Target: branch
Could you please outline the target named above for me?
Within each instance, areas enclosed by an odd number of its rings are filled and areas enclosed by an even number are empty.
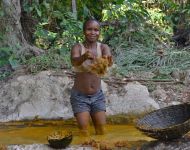
[[[183,82],[182,81],[178,81],[166,79],[123,79],[125,80],[118,78],[113,78],[115,79],[111,78],[113,79],[107,79],[103,78],[102,80],[105,82],[113,84],[127,84],[129,82],[137,81],[143,83],[149,82],[162,84],[183,84]],[[65,71],[65,75],[66,73],[69,77],[73,78],[75,74],[75,73],[69,71]],[[63,76],[63,74],[53,74],[53,76]]]
[[[154,79],[129,79],[121,80],[121,79],[118,81],[116,81],[104,79],[103,81],[108,82],[106,83],[119,84],[127,84],[129,82],[137,81],[143,83],[150,82],[155,83],[159,84],[157,83],[162,84],[182,84],[184,83],[180,81],[168,80]]]

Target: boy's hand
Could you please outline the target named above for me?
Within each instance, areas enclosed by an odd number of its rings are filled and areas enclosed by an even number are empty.
[[[91,53],[88,49],[84,54],[84,58],[85,60],[88,59],[94,60],[95,58],[95,57],[92,52]]]
[[[101,57],[108,60],[108,65],[109,67],[113,65],[113,60],[112,56],[103,56]]]

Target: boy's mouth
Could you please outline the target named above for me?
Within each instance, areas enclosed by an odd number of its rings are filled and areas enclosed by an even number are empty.
[[[89,38],[93,39],[97,38],[97,36],[89,36]]]

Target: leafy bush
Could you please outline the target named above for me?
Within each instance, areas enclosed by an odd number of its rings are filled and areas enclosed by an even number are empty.
[[[83,1],[77,2],[78,8],[78,21],[70,11],[70,0],[63,1],[59,0],[55,1],[47,0],[39,2],[39,5],[27,5],[27,1],[25,1],[25,10],[31,13],[40,20],[35,33],[35,45],[46,50],[46,54],[35,58],[31,58],[28,62],[30,72],[35,72],[51,68],[60,68],[62,61],[64,60],[69,67],[70,65],[70,47],[75,43],[83,40],[82,31],[82,21],[89,16],[97,16],[103,21],[107,21],[110,23],[116,21],[116,26],[109,25],[102,28],[102,32],[101,39],[112,47],[112,51],[115,58],[115,61],[118,66],[118,72],[124,75],[131,71],[135,72],[138,71],[153,71],[156,69],[165,74],[169,74],[175,68],[180,68],[184,69],[189,67],[188,59],[189,55],[185,50],[180,52],[173,47],[173,43],[171,41],[171,35],[173,27],[172,20],[180,19],[175,17],[175,12],[183,11],[189,14],[189,5],[183,8],[175,4],[171,0],[155,2],[154,0],[147,1],[129,0],[106,0],[104,3],[95,1]],[[164,52],[163,57],[156,54],[160,46]],[[91,8],[96,2],[96,6]],[[99,9],[95,7],[99,5]],[[53,48],[54,52],[50,52]]]
[[[104,31],[104,37],[112,37],[107,40],[112,49],[112,51],[115,57],[115,63],[119,66],[118,73],[125,75],[131,72],[148,71],[152,71],[159,70],[160,73],[168,75],[171,71],[177,68],[184,69],[188,69],[190,66],[188,59],[190,56],[186,51],[179,51],[173,47],[174,43],[171,40],[172,26],[165,20],[166,14],[161,10],[158,7],[154,8],[148,8],[144,11],[145,8],[141,10],[141,5],[138,5],[139,7],[135,4],[136,7],[129,7],[133,9],[132,10],[122,4],[115,6],[111,6],[110,10],[104,12],[104,19],[108,19],[117,20],[122,23],[114,27],[107,26]],[[160,48],[163,50],[163,56],[158,55],[157,53]],[[134,15],[130,15],[129,11],[135,11]],[[140,12],[145,11],[142,13]]]
[[[34,44],[38,47],[45,50],[47,54],[33,58],[29,60],[24,63],[28,65],[28,70],[34,73],[39,71],[41,70],[45,70],[51,68],[61,68],[63,64],[67,66],[68,67],[70,67],[70,52],[71,46],[75,43],[80,41],[83,39],[82,34],[82,22],[76,19],[72,13],[70,11],[70,2],[68,1],[62,1],[60,0],[56,1],[52,1],[46,0],[42,2],[39,2],[39,5],[36,5],[36,2],[32,1],[32,6],[29,1],[25,1],[24,3],[24,7],[25,11],[26,11],[34,16],[39,19],[39,24],[37,25],[36,30],[34,34]]]
[[[68,55],[64,57],[56,53],[52,50],[51,50],[46,53],[46,54],[35,57],[33,57],[25,62],[27,65],[27,70],[32,73],[36,73],[40,71],[51,69],[55,69],[68,68],[70,67],[70,60],[66,58],[70,58],[69,55],[68,53]]]

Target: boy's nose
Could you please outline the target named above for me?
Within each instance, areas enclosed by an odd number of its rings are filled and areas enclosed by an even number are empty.
[[[94,34],[95,34],[95,31],[92,30],[91,33]]]

